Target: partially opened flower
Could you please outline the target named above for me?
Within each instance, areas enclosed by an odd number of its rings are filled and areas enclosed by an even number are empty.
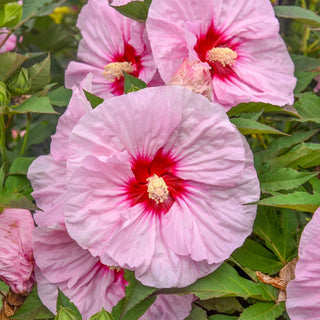
[[[93,74],[93,80],[92,93],[101,97],[106,98],[115,95],[121,95],[124,91],[124,78],[123,71],[141,79],[147,83],[151,81],[155,73],[156,69],[146,32],[143,24],[123,16],[110,6],[107,1],[93,0],[89,0],[80,13],[77,24],[83,37],[79,44],[78,57],[81,62],[71,62],[67,68],[65,76],[66,87],[71,87],[74,85],[79,85],[82,79],[90,72]]]
[[[13,50],[16,46],[17,41],[17,37],[13,34],[11,34],[4,43],[0,49],[0,53],[2,53]],[[8,34],[9,30],[8,30],[5,28],[0,28],[0,44],[5,40]]]
[[[196,2],[189,0],[184,1],[174,0],[152,0],[147,21],[147,30],[156,64],[165,83],[169,83],[171,79],[185,58],[203,62],[210,68],[213,88],[213,100],[222,104],[228,109],[242,102],[258,101],[280,105],[293,104],[293,91],[296,81],[293,75],[294,67],[284,43],[279,35],[279,25],[269,0],[242,0],[237,2],[221,0],[200,0]]]
[[[21,293],[30,292],[34,283],[33,270],[32,234],[34,228],[34,224],[32,216],[28,210],[7,208],[0,212],[0,278],[7,284],[8,284],[15,293]]]
[[[123,271],[118,268],[106,266],[101,263],[99,258],[91,256],[88,250],[82,249],[74,240],[70,238],[63,225],[57,225],[53,227],[42,226],[35,229],[33,239],[33,244],[35,260],[37,266],[36,277],[39,296],[44,304],[53,312],[56,312],[56,304],[57,288],[59,288],[78,308],[84,320],[88,319],[103,308],[108,311],[111,312],[113,306],[117,304],[120,299],[124,297],[126,281],[123,276]]]
[[[68,232],[82,247],[89,250],[93,256],[100,256],[102,264],[115,265],[135,271],[136,277],[144,284],[157,287],[183,287],[216,269],[240,245],[251,232],[257,206],[242,205],[259,199],[259,185],[253,163],[251,151],[245,140],[230,122],[223,108],[217,104],[212,104],[205,98],[183,87],[169,86],[144,89],[134,93],[106,100],[99,106],[82,117],[72,131],[69,139],[67,167],[68,177],[64,215]]]
[[[295,279],[289,282],[287,286],[287,296],[286,307],[291,320],[318,320],[320,317],[320,254],[319,250],[320,242],[320,209],[318,209],[303,231],[299,245],[298,260],[295,271]]]
[[[195,60],[191,61],[185,58],[181,66],[177,70],[171,79],[170,84],[173,85],[180,85],[185,87],[208,98],[208,99],[212,101],[212,84],[210,70],[208,67],[202,65],[200,61]]]

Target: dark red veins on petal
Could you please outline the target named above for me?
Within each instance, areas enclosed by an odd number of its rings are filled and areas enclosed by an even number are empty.
[[[226,47],[231,49],[237,52],[238,44],[233,43],[225,38],[223,34],[216,29],[212,23],[209,27],[207,32],[197,37],[197,42],[194,48],[198,56],[201,61],[206,62],[211,66],[211,77],[217,77],[222,80],[229,79],[233,76],[236,76],[231,66],[223,66],[220,62],[214,61],[213,62],[207,59],[207,54],[212,48],[217,47]]]
[[[124,51],[123,53],[119,53],[114,56],[114,60],[111,62],[131,62],[135,70],[130,74],[134,76],[134,77],[138,77],[142,68],[141,58],[140,56],[136,54],[136,51],[134,47],[127,43],[124,43]],[[119,78],[121,79],[115,79],[112,86],[113,92],[111,92],[115,95],[122,95],[124,92],[124,78]]]
[[[159,215],[164,214],[169,210],[177,198],[183,196],[186,192],[186,182],[175,175],[177,165],[177,161],[173,157],[168,154],[164,154],[161,148],[156,154],[152,160],[144,157],[138,157],[132,161],[132,171],[134,175],[134,178],[128,182],[127,191],[128,198],[132,206],[141,203],[144,207],[146,213],[154,213]],[[162,203],[157,203],[152,199],[150,199],[147,190],[147,179],[155,174],[164,179],[169,191],[169,197]]]

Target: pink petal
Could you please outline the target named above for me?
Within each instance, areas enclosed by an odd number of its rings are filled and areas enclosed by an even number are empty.
[[[155,301],[147,311],[139,320],[184,320],[190,313],[192,308],[191,306],[194,296],[192,295],[182,295],[184,296],[176,295],[158,295]]]
[[[47,291],[52,294],[52,285],[56,285],[78,308],[85,320],[103,308],[110,312],[112,308],[124,295],[124,280],[122,275],[117,275],[117,271],[111,271],[108,267],[101,264],[98,258],[92,257],[88,251],[78,246],[76,242],[71,239],[63,228],[49,228],[44,226],[36,228],[34,233],[33,244],[35,259],[37,265],[41,271],[43,277],[51,283],[48,285],[40,278],[42,285],[40,296],[42,299],[42,293]],[[44,294],[43,301],[45,303],[49,300]],[[53,308],[50,302],[49,307]]]
[[[320,255],[319,251],[320,239],[320,210],[318,209],[314,214],[311,220],[307,225],[302,233],[299,248],[299,259],[296,266],[295,273],[295,279],[289,282],[287,286],[287,298],[286,305],[288,314],[292,320],[315,320],[320,318],[320,290],[319,292],[320,285]]]
[[[59,222],[62,223],[64,220],[62,209],[65,201],[66,185],[66,172],[65,161],[61,160],[60,162],[55,160],[50,154],[46,156],[41,156],[33,161],[28,170],[28,178],[31,182],[33,189],[32,195],[36,202],[38,207],[44,211],[37,211],[34,217],[37,224],[40,225],[53,225]]]
[[[1,240],[0,245],[0,278],[7,284],[8,284],[15,293],[21,293],[30,292],[33,286],[33,265],[32,242],[32,232],[34,228],[34,223],[31,215],[29,211],[22,209],[15,209],[9,208],[3,210],[0,214],[0,236]]]

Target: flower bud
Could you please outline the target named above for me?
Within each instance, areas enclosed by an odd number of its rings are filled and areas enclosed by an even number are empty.
[[[0,106],[2,106],[6,105],[10,102],[11,96],[8,90],[7,91],[7,86],[2,82],[0,80]]]
[[[29,73],[27,69],[23,68],[21,68],[15,73],[10,77],[7,83],[8,88],[9,88],[13,95],[20,95],[26,93],[31,87],[31,81],[29,78]]]
[[[171,77],[170,85],[178,85],[183,86],[189,89],[206,97],[211,101],[212,101],[213,92],[211,75],[208,67],[207,69],[200,61],[194,60],[193,61],[185,59],[176,71],[172,78]]]

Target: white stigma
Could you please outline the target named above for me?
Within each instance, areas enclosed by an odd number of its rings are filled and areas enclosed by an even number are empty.
[[[237,58],[237,53],[231,49],[230,48],[220,47],[215,47],[217,48],[213,48],[207,52],[207,59],[213,62],[215,61],[220,62],[223,67],[228,66],[232,66]]]
[[[158,205],[159,201],[161,203],[168,198],[169,193],[168,188],[163,178],[158,176],[155,173],[154,175],[148,178],[147,179],[147,189],[149,198],[154,200]]]
[[[126,62],[115,62],[107,64],[104,69],[103,74],[106,80],[113,82],[115,79],[119,79],[124,76],[123,73],[123,71],[129,73],[130,73],[134,72],[134,68],[131,62],[130,62],[124,61]]]

